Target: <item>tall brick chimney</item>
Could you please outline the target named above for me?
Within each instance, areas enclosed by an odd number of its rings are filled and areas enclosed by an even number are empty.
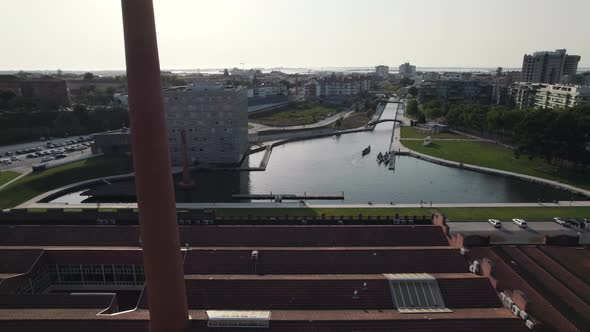
[[[124,29],[132,145],[141,235],[143,247],[143,256],[150,315],[150,332],[179,332],[184,330],[188,323],[188,313],[183,269],[182,265],[178,227],[176,221],[176,210],[164,113],[157,42],[153,6],[152,0],[122,0],[122,9]]]

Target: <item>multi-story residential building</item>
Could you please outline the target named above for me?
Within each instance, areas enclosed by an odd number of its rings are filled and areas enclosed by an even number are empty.
[[[590,87],[586,86],[577,86],[560,84],[558,85],[546,85],[538,90],[535,97],[535,107],[545,109],[562,109],[574,107],[580,105],[590,105]]]
[[[380,65],[375,67],[375,72],[377,77],[383,79],[384,79],[388,78],[389,74],[389,67],[384,65]]]
[[[255,84],[252,88],[248,89],[248,98],[265,98],[277,96],[281,95],[286,96],[288,95],[288,91],[287,87],[283,84],[279,83],[263,83],[259,84]]]
[[[241,87],[235,88],[227,88],[222,85],[192,85],[184,87],[164,90],[164,107],[167,125],[172,165],[183,165],[182,133],[184,132],[189,162],[195,164],[217,165],[222,164],[236,164],[241,161],[247,150],[248,143],[247,136],[247,109],[248,105],[247,90]]]
[[[559,84],[553,85],[541,83],[534,83],[520,82],[512,85],[509,89],[509,96],[516,106],[520,108],[564,109],[574,107],[580,105],[590,105],[590,87],[586,86],[580,86]]]
[[[418,99],[423,102],[425,101],[436,100],[445,103],[468,103],[489,104],[492,100],[493,86],[491,82],[487,82],[471,80],[467,81],[441,80],[435,81],[425,81],[420,84],[418,90]]]
[[[409,62],[407,62],[399,66],[399,75],[402,77],[413,78],[415,75],[416,77],[416,66],[411,65]]]
[[[317,99],[325,99],[331,102],[344,102],[356,96],[368,91],[370,88],[370,83],[366,76],[356,75],[338,76],[333,75],[320,78],[313,78],[305,84],[306,98]]]
[[[522,82],[518,82],[513,84],[508,88],[508,92],[509,100],[517,107],[521,109],[531,108],[535,106],[535,100],[537,92],[542,88],[547,86],[547,84],[541,83]]]
[[[568,80],[576,74],[578,64],[580,60],[580,56],[566,54],[566,49],[559,49],[552,52],[548,51],[536,52],[531,55],[525,54],[523,58],[523,62],[521,74],[521,81],[526,82],[554,84],[562,82],[564,80]]]
[[[49,76],[22,79],[16,76],[10,75],[0,75],[0,91],[10,91],[16,95],[28,99],[34,106],[34,107],[43,111],[50,110],[55,110],[70,104],[70,100],[68,91],[65,80]]]
[[[423,72],[422,75],[422,79],[426,81],[438,80],[442,77],[441,76],[438,72]]]

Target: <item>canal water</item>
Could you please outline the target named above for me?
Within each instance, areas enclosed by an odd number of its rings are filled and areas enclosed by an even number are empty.
[[[379,152],[385,153],[389,148],[393,126],[392,121],[378,124],[374,131],[356,133],[289,143],[274,148],[266,172],[197,172],[193,174],[197,188],[188,192],[177,190],[177,202],[232,202],[232,194],[242,193],[261,194],[344,194],[344,201],[327,201],[322,203],[405,203],[418,203],[422,201],[438,203],[534,202],[539,201],[568,200],[572,198],[570,193],[546,186],[500,176],[475,172],[443,166],[405,156],[397,157],[395,170],[389,170],[387,166],[377,164],[376,157]],[[102,202],[118,202],[133,201],[134,183],[130,181],[119,185],[117,192],[127,192],[127,197],[110,197]],[[73,193],[54,200],[54,202],[77,203],[88,197]],[[380,119],[390,119],[395,116],[396,104],[389,104]],[[250,156],[246,162],[253,167],[258,167],[262,156],[262,152]],[[365,156],[360,152],[370,144],[371,152]],[[107,186],[103,184],[93,189]]]

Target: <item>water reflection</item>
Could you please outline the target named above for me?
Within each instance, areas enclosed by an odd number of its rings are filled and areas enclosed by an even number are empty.
[[[291,143],[274,148],[267,169],[263,172],[193,172],[196,188],[190,191],[176,190],[177,202],[232,202],[232,194],[243,193],[261,194],[266,193],[292,193],[335,194],[344,192],[345,203],[365,203],[369,201],[377,203],[418,203],[422,201],[441,203],[534,202],[539,201],[570,200],[571,194],[550,187],[514,179],[442,166],[409,157],[397,157],[395,171],[389,170],[386,166],[377,164],[375,155],[388,150],[394,123],[387,122],[378,125],[374,131],[350,134]],[[264,151],[251,156],[248,162],[251,167],[258,167]],[[55,201],[75,203],[81,198],[73,194]],[[388,107],[381,119],[392,118],[396,108]],[[370,144],[372,148],[372,153],[363,157],[360,152]],[[133,181],[123,184],[128,192],[134,193]],[[106,197],[101,200],[109,202],[121,202],[122,198]],[[104,184],[92,189],[104,188]]]

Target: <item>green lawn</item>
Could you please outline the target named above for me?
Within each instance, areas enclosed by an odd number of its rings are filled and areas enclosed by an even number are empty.
[[[355,113],[344,119],[343,118],[341,126],[338,129],[340,130],[353,129],[365,126],[368,123],[369,119],[366,114],[367,113]]]
[[[505,221],[509,221],[513,218],[521,218],[532,221],[548,221],[555,217],[573,218],[581,220],[585,218],[590,218],[590,207],[525,207],[519,208],[503,207],[501,208],[444,208],[438,209],[447,216],[446,217],[452,221],[486,221],[491,218]]]
[[[424,147],[421,141],[410,141],[406,140],[402,142],[404,146],[418,152],[453,161],[519,173],[558,181],[580,187],[590,189],[590,174],[585,174],[568,170],[558,170],[553,166],[549,164],[542,159],[536,158],[531,160],[526,156],[522,156],[518,159],[515,158],[512,150],[492,143],[476,141],[434,141],[429,147]]]
[[[401,127],[401,139],[410,138],[425,138],[429,136],[434,139],[469,139],[469,137],[453,133],[446,133],[432,134],[422,131],[415,127],[405,127]]]
[[[410,208],[222,208],[216,210],[216,215],[224,217],[237,216],[246,216],[250,215],[254,217],[276,217],[288,215],[291,216],[304,217],[302,216],[311,217],[315,216],[318,217],[324,214],[327,216],[342,216],[346,217],[359,215],[376,217],[377,216],[395,216],[396,213],[402,216],[423,216],[421,215],[430,216],[432,213],[430,209]]]
[[[299,103],[287,107],[281,110],[268,114],[254,115],[250,117],[251,121],[270,126],[289,126],[310,124],[315,123],[338,112],[339,108],[324,105],[303,103]]]
[[[21,174],[16,172],[10,171],[4,171],[0,172],[0,186],[12,180],[20,175]]]
[[[47,170],[39,173],[32,173],[11,184],[0,191],[0,209],[10,208],[20,204],[45,192],[73,183],[100,177],[123,174],[131,172],[133,167],[131,159],[127,157],[106,156],[102,156],[76,162]]]

